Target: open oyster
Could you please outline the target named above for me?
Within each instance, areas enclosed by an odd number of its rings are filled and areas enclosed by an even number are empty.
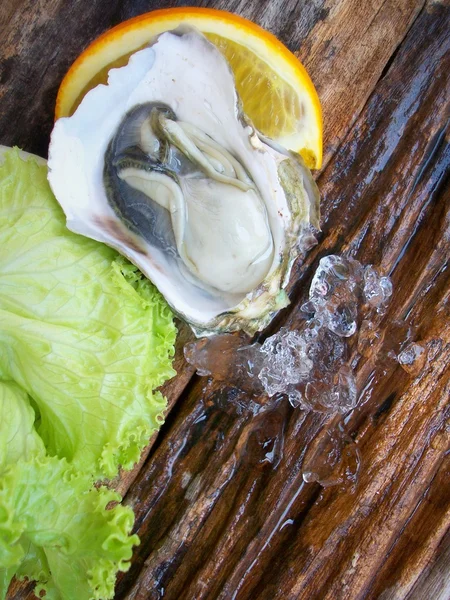
[[[230,68],[221,53],[195,29],[180,29],[162,34],[151,46],[134,54],[126,67],[110,70],[108,86],[100,85],[88,93],[73,116],[56,121],[49,150],[49,181],[66,214],[69,229],[108,244],[129,258],[153,281],[175,311],[190,324],[196,333],[243,329],[251,334],[266,326],[275,312],[288,304],[285,288],[293,262],[299,253],[299,243],[304,235],[310,236],[311,226],[319,229],[319,195],[311,175],[301,158],[260,135],[242,112]]]

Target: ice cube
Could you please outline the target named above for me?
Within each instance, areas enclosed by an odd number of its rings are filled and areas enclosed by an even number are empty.
[[[184,354],[188,363],[195,367],[199,376],[211,376],[217,381],[221,381],[253,394],[261,394],[263,390],[257,376],[262,368],[262,355],[260,351],[260,344],[256,343],[251,345],[246,344],[246,339],[240,336],[229,334],[223,334],[201,339],[184,345]]]
[[[298,332],[288,330],[283,328],[276,334],[268,338],[261,347],[260,351],[264,356],[264,364],[258,376],[266,392],[270,397],[278,393],[285,393],[287,386],[301,382],[308,377],[313,365],[312,361],[307,354],[307,343],[303,336]]]
[[[302,478],[307,483],[317,482],[325,488],[340,484],[345,488],[350,486],[354,489],[356,485],[361,462],[360,453],[357,445],[347,433],[342,423],[326,426],[311,443],[307,450],[302,466]]]
[[[351,368],[347,365],[343,365],[336,373],[330,372],[322,374],[320,378],[316,378],[306,383],[305,390],[305,396],[307,403],[312,409],[320,412],[339,413],[345,414],[356,406],[357,402],[357,392],[356,381]]]
[[[364,275],[364,286],[363,291],[366,302],[371,306],[379,310],[384,310],[389,302],[393,289],[392,284],[389,278],[381,275],[373,265],[370,265],[365,268]]]
[[[322,325],[342,337],[351,337],[356,331],[357,327],[358,309],[362,293],[361,285],[363,277],[363,268],[359,262],[352,259],[332,255],[322,259],[311,283],[309,295],[309,301],[304,308],[309,310],[314,309],[315,317]]]
[[[321,259],[311,282],[308,301],[302,305],[304,320],[296,332],[283,328],[262,343],[248,345],[244,338],[234,335],[215,336],[186,345],[185,356],[189,363],[194,365],[199,375],[211,375],[218,380],[247,392],[256,399],[259,394],[266,404],[271,398],[276,403],[281,396],[287,397],[292,406],[334,414],[345,414],[356,406],[358,398],[356,383],[351,365],[356,364],[353,350],[357,341],[357,349],[360,354],[369,358],[373,344],[381,342],[380,355],[398,359],[405,369],[420,368],[421,352],[413,347],[404,348],[412,339],[412,327],[403,322],[393,322],[381,332],[378,323],[392,293],[392,285],[389,278],[382,276],[376,268],[370,265],[366,268],[354,259],[331,255]],[[350,340],[362,320],[361,328],[357,339]]]
[[[184,355],[188,363],[192,365],[197,369],[197,373],[202,376],[213,375],[216,380],[226,380],[234,366],[236,352],[238,347],[242,346],[242,339],[235,335],[229,334],[223,334],[201,339],[194,342],[188,343],[184,346]]]
[[[337,335],[341,337],[350,337],[356,332],[357,326],[357,305],[351,301],[347,303],[342,303],[335,305],[330,304],[321,314],[324,326]]]
[[[288,388],[287,394],[289,403],[290,403],[293,408],[304,408],[305,404],[304,399],[300,391],[293,386],[291,386],[289,390]]]
[[[345,413],[354,408],[357,403],[357,389],[355,376],[351,368],[347,365],[343,365],[334,377],[334,384],[337,394],[337,399],[335,408],[341,413]]]
[[[398,361],[405,371],[411,374],[416,374],[422,370],[425,365],[427,358],[427,354],[425,348],[417,343],[410,343],[398,356]]]

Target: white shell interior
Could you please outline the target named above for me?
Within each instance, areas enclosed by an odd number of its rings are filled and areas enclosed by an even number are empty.
[[[202,36],[193,31],[180,35],[168,32],[160,36],[154,45],[133,55],[127,66],[109,71],[108,85],[100,85],[87,94],[72,117],[57,120],[53,131],[49,151],[49,182],[67,217],[67,227],[73,231],[110,245],[126,256],[152,280],[175,310],[192,323],[205,324],[238,304],[246,295],[207,292],[196,285],[158,249],[151,246],[127,230],[108,203],[103,184],[104,157],[109,142],[127,112],[136,105],[159,100],[169,105],[181,120],[195,125],[232,153],[244,166],[257,186],[266,207],[274,244],[274,261],[268,275],[276,269],[285,246],[285,232],[289,229],[291,217],[285,194],[279,182],[277,166],[286,156],[262,142],[240,118],[233,76],[227,63],[218,50]]]

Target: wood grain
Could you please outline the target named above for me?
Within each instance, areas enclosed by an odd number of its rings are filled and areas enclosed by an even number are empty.
[[[255,416],[246,407],[248,400],[237,391],[194,376],[183,359],[182,347],[192,334],[181,324],[175,364],[178,376],[163,388],[169,399],[168,420],[149,445],[137,467],[114,482],[136,513],[136,530],[141,538],[129,572],[118,577],[116,599],[215,599],[402,600],[443,599],[448,597],[449,457],[450,274],[448,267],[450,240],[449,150],[449,44],[450,9],[445,3],[414,0],[235,1],[195,3],[235,11],[262,24],[281,38],[306,63],[323,102],[325,129],[325,166],[317,176],[322,195],[322,232],[318,246],[294,270],[290,291],[292,301],[260,339],[284,325],[293,328],[299,325],[299,310],[318,260],[326,254],[343,252],[364,262],[380,264],[394,281],[394,298],[381,328],[386,338],[392,335],[392,322],[408,319],[415,327],[417,337],[428,350],[428,360],[421,372],[410,376],[394,361],[383,359],[381,343],[374,347],[372,357],[358,361],[356,372],[362,395],[360,407],[347,417],[347,426],[361,453],[362,463],[358,485],[328,487],[303,482],[302,469],[313,442],[336,424],[326,415],[300,413],[284,402]],[[57,85],[70,63],[95,35],[120,21],[153,8],[180,5],[185,2],[76,2],[22,0],[0,6],[0,22],[4,40],[0,76],[0,142],[46,155]],[[13,584],[8,598],[32,598],[30,584]]]
[[[324,110],[324,129],[326,133],[326,142],[324,150],[324,165],[335,152],[358,116],[390,58],[395,51],[413,22],[424,5],[424,0],[378,0],[370,2],[361,2],[357,0],[346,0],[338,3],[332,1],[324,4],[321,14],[326,14],[326,18],[317,22],[299,49],[298,56],[308,69],[317,88]]]

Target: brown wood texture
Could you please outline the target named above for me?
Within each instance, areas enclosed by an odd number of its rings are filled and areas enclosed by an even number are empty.
[[[448,3],[419,0],[229,0],[194,3],[234,11],[268,28],[297,53],[308,69],[324,104],[325,164],[317,179],[322,195],[322,233],[318,244],[294,271],[290,287],[292,304],[278,315],[266,335],[283,326],[294,328],[299,324],[299,310],[320,257],[341,251],[365,263],[379,264],[394,280],[394,297],[380,330],[390,336],[393,322],[407,319],[415,326],[417,339],[428,349],[428,360],[420,372],[411,376],[393,361],[385,361],[378,346],[355,366],[361,394],[360,406],[347,417],[347,428],[358,446],[362,462],[357,485],[326,487],[303,481],[302,466],[312,444],[334,425],[325,415],[305,414],[283,403],[255,417],[245,407],[246,399],[232,390],[193,375],[182,356],[182,347],[191,334],[181,324],[175,364],[178,376],[163,388],[169,400],[168,420],[149,445],[139,465],[115,483],[134,510],[141,544],[135,551],[130,571],[118,577],[116,599],[196,599],[413,600],[450,598],[449,502],[450,290],[450,247],[449,140],[450,8]],[[119,2],[43,0],[18,0],[1,4],[0,143],[19,146],[45,156],[58,84],[71,62],[96,35],[122,20],[151,9],[186,4],[182,2]],[[22,600],[33,597],[30,584],[13,584],[8,597]]]

